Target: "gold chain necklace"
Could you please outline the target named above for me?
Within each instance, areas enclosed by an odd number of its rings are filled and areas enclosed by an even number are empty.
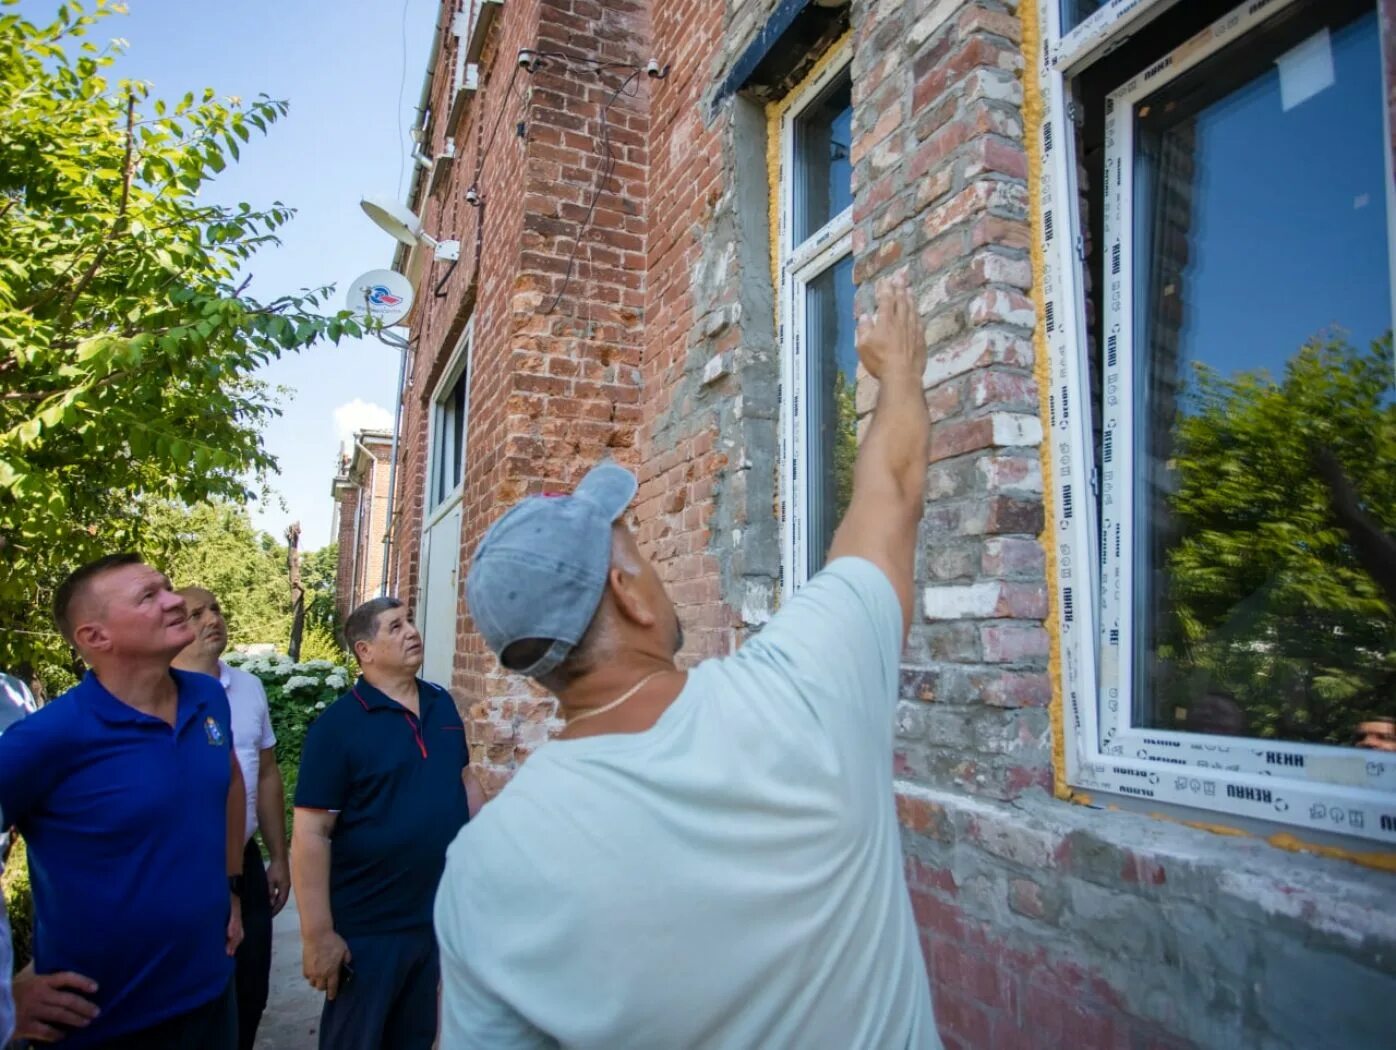
[[[601,707],[566,718],[566,724],[570,726],[585,719],[592,718],[608,712],[618,707],[630,699],[645,686],[665,671],[656,671],[642,679],[620,697]]]

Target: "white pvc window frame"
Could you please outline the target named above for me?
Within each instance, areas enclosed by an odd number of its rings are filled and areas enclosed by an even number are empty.
[[[833,54],[818,75],[801,85],[779,119],[779,228],[776,232],[779,267],[779,338],[781,353],[781,453],[782,594],[789,598],[810,576],[809,540],[811,489],[809,482],[808,404],[810,371],[807,330],[807,290],[810,283],[852,253],[852,204],[802,241],[795,244],[798,175],[795,131],[799,119],[839,77],[850,74],[852,47],[845,42]]]
[[[1124,630],[1133,614],[1129,575],[1134,557],[1123,527],[1116,557],[1114,525],[1126,526],[1133,502],[1131,351],[1121,344],[1114,365],[1103,368],[1101,406],[1093,405],[1090,381],[1082,204],[1071,79],[1172,4],[1174,0],[1115,0],[1062,37],[1059,0],[1037,0],[1045,44],[1037,57],[1044,104],[1039,150],[1042,163],[1039,202],[1044,248],[1043,323],[1049,355],[1049,417],[1046,436],[1054,480],[1048,511],[1054,516],[1065,742],[1065,779],[1074,787],[1157,803],[1164,803],[1396,845],[1396,756],[1333,746],[1149,729],[1133,726]],[[1169,55],[1160,55],[1109,97],[1115,102],[1107,116],[1107,149],[1126,163],[1120,170],[1132,173],[1133,149],[1121,137],[1126,126],[1132,136],[1132,99],[1143,91],[1143,75],[1150,70],[1149,92],[1297,0],[1249,0]],[[1125,332],[1132,291],[1128,252],[1121,243],[1121,272],[1103,266],[1105,330]],[[1131,177],[1105,188],[1108,231],[1129,236]],[[1103,432],[1111,434],[1115,455],[1095,473],[1093,412],[1104,410]],[[1099,490],[1104,523],[1097,521],[1094,491]],[[1100,250],[1110,253],[1115,242],[1108,233]]]
[[[422,518],[424,534],[462,499],[465,480],[469,434],[471,386],[473,377],[473,321],[468,323],[431,395],[428,431],[428,460],[425,474],[426,482],[422,495]],[[433,502],[439,471],[448,467],[439,459],[437,441],[444,414],[443,407],[457,384],[463,377],[465,385],[461,426],[461,443],[453,452],[459,458],[461,481],[444,494],[439,501]]]

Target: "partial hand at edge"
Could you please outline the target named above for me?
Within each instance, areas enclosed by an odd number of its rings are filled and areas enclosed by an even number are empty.
[[[322,934],[303,936],[303,973],[312,987],[325,992],[331,1002],[339,992],[341,971],[344,963],[352,961],[352,955],[345,940],[332,930]]]
[[[289,898],[291,885],[289,864],[286,859],[272,860],[268,865],[266,871],[268,884],[271,913],[274,918],[285,906]]]
[[[55,1042],[64,1038],[71,1030],[85,1028],[99,1015],[99,1009],[89,997],[97,993],[98,985],[86,976],[69,971],[40,975],[35,975],[30,967],[15,974],[12,988],[16,1014],[16,1038]]]

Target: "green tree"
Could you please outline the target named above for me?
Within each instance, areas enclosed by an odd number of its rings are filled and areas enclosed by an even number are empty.
[[[1338,339],[1309,342],[1291,358],[1279,382],[1258,371],[1227,378],[1202,367],[1175,430],[1171,536],[1166,556],[1167,586],[1159,604],[1161,683],[1171,702],[1184,706],[1204,693],[1231,695],[1246,714],[1250,734],[1348,744],[1354,723],[1363,714],[1396,713],[1396,609],[1376,577],[1383,575],[1335,512],[1333,492],[1317,465],[1322,456],[1337,464],[1375,527],[1396,535],[1396,400],[1393,393],[1391,334],[1362,353]]]
[[[149,561],[162,569],[177,586],[201,586],[216,594],[229,626],[229,645],[271,643],[284,647],[290,624],[290,600],[286,582],[284,549],[268,534],[255,530],[245,509],[224,501],[187,508],[157,501],[147,507],[143,553]]]
[[[248,483],[275,466],[261,439],[261,426],[277,409],[267,388],[253,379],[255,370],[282,354],[359,331],[345,313],[326,317],[317,311],[329,289],[306,290],[264,302],[250,295],[241,269],[293,214],[288,207],[220,206],[199,196],[251,138],[286,112],[286,103],[262,97],[247,104],[203,91],[167,105],[139,81],[109,82],[104,74],[120,44],[101,50],[86,37],[118,5],[100,0],[90,12],[79,2],[63,2],[53,23],[39,26],[14,13],[16,0],[0,0],[0,575],[0,667],[64,661],[42,611],[55,582],[73,565],[106,552],[142,544],[142,496],[152,495],[194,505],[216,498],[242,499]]]
[[[336,635],[340,626],[335,608],[335,595],[338,566],[338,543],[331,543],[304,556],[302,565],[303,581],[306,588],[306,629],[318,628],[332,635]]]

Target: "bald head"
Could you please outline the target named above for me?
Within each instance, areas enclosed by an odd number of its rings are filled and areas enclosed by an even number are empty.
[[[211,674],[218,660],[228,645],[227,627],[217,596],[204,587],[185,586],[175,592],[184,599],[188,610],[189,622],[194,632],[194,638],[175,660],[175,666]]]

